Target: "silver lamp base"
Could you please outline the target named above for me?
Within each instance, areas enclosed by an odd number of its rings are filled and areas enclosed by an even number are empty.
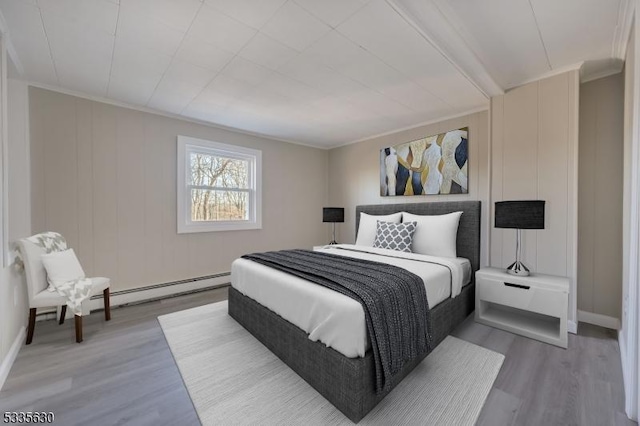
[[[332,241],[328,243],[330,244],[328,245],[333,245],[338,244],[336,240],[335,231],[335,223],[336,222],[332,223]]]
[[[506,269],[507,273],[512,275],[519,276],[529,276],[530,272],[528,268],[521,262],[518,260],[513,263]]]

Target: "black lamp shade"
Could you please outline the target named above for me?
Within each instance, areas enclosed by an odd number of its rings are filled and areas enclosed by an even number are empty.
[[[340,223],[344,222],[344,208],[329,207],[325,207],[323,210],[323,222]]]
[[[495,227],[498,228],[537,229],[544,229],[545,215],[545,201],[537,200],[525,200],[521,201],[503,201],[495,203]]]

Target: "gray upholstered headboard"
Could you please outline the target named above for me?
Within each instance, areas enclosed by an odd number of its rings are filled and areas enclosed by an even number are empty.
[[[362,212],[373,215],[385,215],[405,211],[409,213],[421,215],[438,215],[461,211],[463,212],[459,223],[457,239],[457,256],[469,259],[474,272],[478,270],[480,266],[480,235],[481,205],[481,201],[461,201],[453,202],[440,202],[374,205],[366,205],[356,206],[356,236],[359,226],[360,213]]]

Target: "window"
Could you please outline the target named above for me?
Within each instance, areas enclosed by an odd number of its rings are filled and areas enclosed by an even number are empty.
[[[178,233],[257,229],[261,229],[261,151],[252,149],[182,136],[178,136],[178,186],[177,190],[178,210]]]

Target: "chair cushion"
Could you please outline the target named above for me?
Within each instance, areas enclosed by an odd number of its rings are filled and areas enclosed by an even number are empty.
[[[57,306],[66,305],[66,298],[56,292],[51,292],[45,289],[35,295],[32,299],[30,304],[30,308],[35,308],[52,307]]]
[[[67,299],[56,292],[50,292],[46,289],[45,289],[34,296],[30,305],[31,308],[39,308],[66,305]],[[102,277],[96,277],[94,278],[90,278],[92,282],[91,295],[101,294],[100,293],[110,286],[110,279]]]
[[[61,251],[41,255],[41,260],[47,273],[47,280],[50,286],[49,290],[54,290],[56,286],[61,285],[67,282],[85,278],[85,273],[77,258],[73,249]]]

